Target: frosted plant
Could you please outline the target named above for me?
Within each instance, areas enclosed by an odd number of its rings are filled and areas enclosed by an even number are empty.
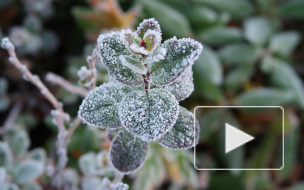
[[[85,123],[89,125],[107,129],[109,131],[117,130],[118,132],[112,142],[110,150],[110,160],[115,169],[120,172],[127,174],[135,171],[142,166],[146,158],[150,141],[155,141],[167,148],[174,149],[184,149],[193,147],[195,144],[194,139],[199,139],[193,135],[199,135],[199,129],[198,122],[195,122],[193,114],[186,109],[180,106],[178,102],[186,98],[192,93],[193,89],[192,65],[199,56],[203,48],[201,44],[193,39],[187,38],[178,39],[174,37],[165,41],[161,45],[161,30],[157,21],[152,18],[143,21],[134,33],[130,29],[100,35],[97,42],[101,61],[106,67],[111,79],[109,83],[101,85],[90,92],[81,104],[79,111],[79,116]]]

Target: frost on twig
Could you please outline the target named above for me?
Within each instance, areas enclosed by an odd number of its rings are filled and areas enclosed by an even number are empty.
[[[78,94],[83,97],[85,97],[87,95],[88,91],[80,87],[76,86],[72,84],[71,83],[60,76],[50,72],[50,73],[47,74],[45,78],[46,78],[46,80],[54,84],[59,85],[66,89],[67,90],[72,93]]]
[[[69,121],[70,119],[69,115],[63,111],[62,103],[58,101],[55,97],[43,83],[37,75],[33,75],[27,68],[26,66],[21,63],[17,57],[15,52],[15,48],[8,38],[3,38],[2,41],[1,46],[8,51],[9,55],[9,61],[23,74],[23,78],[28,81],[34,84],[52,105],[56,109],[51,111],[52,117],[53,115],[53,120],[54,124],[58,127],[57,146],[57,153],[58,157],[57,166],[54,173],[53,178],[53,182],[52,180],[54,186],[60,186],[61,176],[64,168],[67,162],[67,153],[66,146],[67,142],[66,137],[68,133],[64,125],[65,121]]]

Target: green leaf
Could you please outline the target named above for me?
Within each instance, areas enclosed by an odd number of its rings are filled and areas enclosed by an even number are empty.
[[[13,153],[17,154],[18,155],[24,155],[27,151],[30,145],[30,140],[28,134],[23,130],[11,130],[13,131],[9,131],[5,136],[5,140],[8,142],[9,146]]]
[[[288,1],[287,1],[279,7],[278,14],[283,17],[289,18],[302,19],[304,18],[304,11],[303,13],[304,5],[304,1],[302,0],[290,0]]]
[[[101,178],[93,176],[85,176],[83,179],[81,186],[82,189],[85,190],[100,190],[102,186],[102,182]]]
[[[157,88],[149,90],[148,94],[142,90],[137,90],[131,92],[123,98],[119,107],[119,115],[123,126],[130,132],[145,141],[154,141],[158,139],[165,133],[171,129],[175,123],[178,115],[178,103],[174,96],[166,90]]]
[[[92,152],[90,152],[81,156],[79,160],[79,166],[81,171],[84,175],[93,176],[100,176],[108,174],[113,173],[113,171],[112,167],[105,166],[103,163],[108,161],[108,157],[107,156],[104,152],[100,152],[99,154],[96,154]]]
[[[265,45],[268,41],[272,33],[272,29],[271,24],[266,18],[260,17],[253,17],[255,18],[250,18],[245,20],[244,26],[245,30],[245,36],[249,42],[256,45],[261,46]]]
[[[1,96],[0,99],[0,112],[3,111],[4,111],[9,107],[10,103],[10,99],[6,96]]]
[[[158,62],[154,62],[149,70],[152,72],[151,75],[152,82],[157,85],[164,85],[172,82],[178,78],[185,70],[188,67],[193,65],[195,60],[197,60],[202,51],[203,47],[200,43],[192,39],[188,38],[183,38],[178,40],[174,37],[164,42],[161,47],[167,49],[167,53],[164,59]]]
[[[188,36],[191,32],[190,24],[184,15],[167,5],[157,0],[152,1],[148,0],[142,0],[139,2],[143,5],[145,12],[149,13],[149,15],[159,21],[159,22],[162,27],[162,31],[170,36],[177,36],[179,37],[184,36]]]
[[[13,161],[13,155],[7,143],[8,142],[0,142],[0,165],[1,167],[10,168],[11,165]]]
[[[296,72],[293,69],[290,65],[283,62],[277,62],[274,67],[270,73],[270,82],[275,86],[283,89],[284,90],[288,90],[294,93],[295,97],[294,99],[294,103],[299,107],[303,109],[304,107],[304,92],[303,83]]]
[[[149,143],[141,140],[141,139],[135,137],[130,133],[126,131],[122,131],[115,137],[111,145],[110,152],[110,160],[114,168],[120,172],[127,174],[135,171],[139,169],[143,164],[147,156],[148,151],[149,147]]]
[[[213,84],[206,79],[205,76],[201,75],[201,73],[197,70],[195,68],[195,63],[193,73],[194,71],[194,86],[195,92],[199,94],[201,96],[209,100],[219,102],[222,97],[222,92],[221,92],[219,87]]]
[[[304,189],[304,181],[297,183],[293,185],[292,186],[289,190],[300,190]]]
[[[270,47],[272,51],[279,54],[279,55],[286,56],[290,56],[290,55],[294,49],[299,43],[301,38],[300,37],[299,33],[295,32],[283,32],[273,36],[270,43]]]
[[[154,31],[158,33],[161,33],[161,29],[158,23],[154,18],[149,18],[151,19],[146,19],[141,22],[137,28],[136,32],[138,36],[142,39],[144,38],[145,33],[147,33],[149,29],[150,30]]]
[[[42,190],[42,187],[37,183],[34,182],[27,184],[24,186],[23,186],[22,190]]]
[[[63,176],[65,182],[69,183],[72,187],[78,187],[80,179],[79,180],[79,176],[77,170],[70,168],[66,168],[68,169],[65,169]]]
[[[222,45],[233,42],[240,41],[242,38],[242,33],[240,29],[238,28],[232,27],[218,26],[214,26],[216,27],[209,28],[198,35],[199,38],[203,41],[211,45],[217,46]]]
[[[199,138],[199,134],[200,128],[198,121],[194,122],[194,115],[186,109],[180,106],[179,109],[179,115],[177,120],[173,128],[160,138],[158,141],[161,145],[167,148],[174,149],[186,149],[191,148],[197,144]]]
[[[240,18],[245,16],[248,15],[253,12],[253,7],[251,3],[247,0],[228,0],[230,1],[222,0],[194,0],[197,2],[201,3],[205,5],[208,5],[218,10],[228,12],[235,17],[236,17]]]
[[[5,93],[7,91],[8,83],[6,79],[2,77],[0,77],[0,94]]]
[[[247,44],[241,43],[235,43],[237,44],[233,44],[225,46],[218,51],[220,57],[224,62],[224,63],[228,65],[245,64],[251,64],[255,62],[258,59],[259,53],[258,49],[256,49],[253,47]]]
[[[44,165],[40,162],[32,160],[26,160],[17,166],[16,173],[16,179],[18,184],[24,184],[32,181],[39,177],[41,175],[42,175],[44,169]]]
[[[138,60],[138,55],[131,54],[130,50],[129,50],[123,42],[120,37],[120,32],[110,32],[112,33],[108,33],[100,35],[97,43],[99,47],[100,56],[101,60],[105,65],[107,68],[110,76],[114,79],[126,85],[136,86],[140,85],[143,81],[143,78],[141,74],[137,73],[124,65],[122,60],[120,58],[121,55],[126,56],[133,59],[134,60]]]
[[[222,66],[220,61],[218,57],[215,52],[211,49],[207,47],[205,47],[204,50],[194,66],[193,67],[194,71],[195,71],[201,74],[200,75],[204,76],[204,80],[209,80],[207,81],[215,85],[219,85],[221,84],[223,79],[223,75]]]
[[[275,57],[271,56],[267,56],[263,58],[261,63],[260,66],[261,70],[266,73],[268,73],[274,68],[276,64],[282,62],[281,60]]]
[[[263,88],[259,89],[248,91],[242,94],[236,98],[236,105],[245,106],[280,106],[285,105],[289,103],[293,100],[294,96],[292,92],[284,90],[273,89],[269,88]]]
[[[240,65],[234,69],[228,72],[228,73],[225,80],[225,86],[227,90],[234,90],[238,88],[241,85],[248,81],[254,73],[255,69],[254,65]]]
[[[31,159],[38,161],[42,162],[40,163],[45,163],[46,159],[46,153],[44,149],[42,148],[36,148],[32,150],[31,150],[29,154],[28,158]]]
[[[211,24],[217,21],[218,17],[216,11],[211,8],[201,5],[195,2],[191,2],[182,0],[161,0],[169,6],[172,7],[185,15],[190,22],[191,24],[198,25],[202,26],[202,23],[206,23]]]
[[[193,79],[193,75],[192,68],[190,67],[186,69],[186,70],[177,80],[170,84],[163,87],[167,90],[172,94],[173,94],[178,101],[181,101],[185,99],[189,96],[190,96],[194,89]]]
[[[121,124],[118,113],[118,105],[122,98],[124,94],[130,92],[132,88],[121,85],[117,83],[110,82],[102,85],[98,87],[91,91],[83,101],[79,109],[78,116],[87,124],[93,126],[104,128],[120,128]]]

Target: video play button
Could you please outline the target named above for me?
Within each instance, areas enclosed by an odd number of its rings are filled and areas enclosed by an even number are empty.
[[[254,137],[250,135],[245,133],[242,131],[232,126],[227,123],[225,123],[225,153],[227,153],[248,142],[254,139]]]

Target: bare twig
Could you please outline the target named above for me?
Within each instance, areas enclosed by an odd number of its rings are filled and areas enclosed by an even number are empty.
[[[78,94],[83,97],[85,97],[87,95],[88,91],[86,89],[76,86],[72,84],[71,83],[60,76],[50,72],[46,75],[46,80],[52,83],[60,86],[64,88],[70,92]]]
[[[62,106],[62,103],[58,101],[55,97],[43,83],[37,75],[33,75],[27,68],[27,67],[20,62],[16,55],[14,45],[10,42],[8,38],[4,38],[3,37],[1,46],[8,51],[9,55],[10,55],[9,60],[23,75],[24,79],[32,83],[38,88],[39,88],[41,92],[46,98],[54,107],[58,112],[60,112],[59,116],[64,118],[67,119],[69,118],[68,114],[64,113]],[[63,122],[59,123],[58,127],[64,128]]]
[[[96,86],[97,73],[96,68],[96,61],[98,57],[98,54],[97,47],[95,48],[94,49],[92,53],[90,57],[89,55],[87,58],[87,62],[90,70],[91,70],[92,74],[91,78],[92,82],[90,88],[90,90],[93,90]]]
[[[76,117],[70,125],[67,133],[66,139],[67,141],[69,140],[76,129],[82,121],[79,117]]]
[[[15,48],[8,38],[3,38],[1,44],[2,48],[6,49],[10,55],[9,60],[23,75],[24,79],[32,83],[39,88],[41,92],[52,105],[54,106],[55,110],[52,110],[51,113],[54,119],[53,122],[57,125],[58,129],[57,144],[57,152],[58,158],[57,165],[52,181],[54,186],[61,187],[62,176],[61,175],[63,170],[67,162],[66,139],[67,131],[64,125],[64,121],[69,121],[69,115],[63,111],[62,103],[58,101],[55,97],[42,82],[38,76],[33,74],[28,70],[26,66],[21,63],[17,57],[15,52]]]

